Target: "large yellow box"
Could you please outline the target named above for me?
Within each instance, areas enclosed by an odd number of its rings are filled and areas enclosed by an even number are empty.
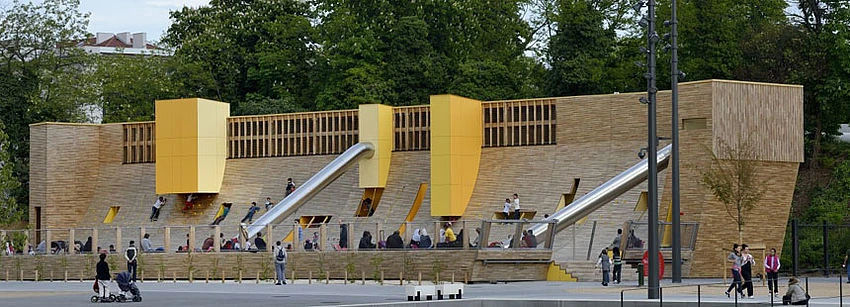
[[[430,111],[431,115],[431,216],[462,216],[468,204],[477,180],[482,144],[482,111],[480,101],[452,95],[436,95],[431,97]]]
[[[383,188],[386,186],[390,165],[393,146],[393,108],[389,106],[377,104],[359,105],[359,141],[371,143],[375,147],[375,152],[371,158],[360,160],[359,165],[359,174],[360,188]]]
[[[156,100],[156,142],[158,146],[156,153],[156,194],[193,193],[219,193],[221,186],[227,157],[225,151],[227,138],[226,123],[230,113],[229,104],[200,98],[188,98],[190,99]]]

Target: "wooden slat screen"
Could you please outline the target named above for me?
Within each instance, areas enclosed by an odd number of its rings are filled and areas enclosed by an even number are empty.
[[[537,99],[536,100],[506,101],[486,102],[482,103],[483,133],[483,147],[497,147],[557,144],[556,131],[557,121],[555,99]]]
[[[393,109],[394,141],[394,151],[409,151],[430,150],[430,106],[411,106],[409,107],[397,107]]]
[[[272,115],[232,117],[228,118],[227,127],[228,158],[250,158],[337,154],[341,153],[358,142],[358,110],[343,110],[337,111],[286,114]]]
[[[140,122],[138,123],[130,123],[122,125],[123,129],[122,133],[123,163],[127,164],[134,163],[151,163],[155,162],[155,122]]]

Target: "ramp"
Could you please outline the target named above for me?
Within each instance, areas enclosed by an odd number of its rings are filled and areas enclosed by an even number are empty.
[[[555,234],[585,217],[594,211],[628,191],[644,181],[648,178],[648,159],[644,159],[581,197],[564,208],[557,211],[544,221],[555,220]],[[656,161],[659,171],[666,169],[671,153],[672,145],[668,145],[657,152],[657,157]],[[536,235],[541,235],[537,238],[540,245],[547,240],[544,236],[546,233],[547,224],[541,223],[529,228]]]
[[[262,231],[268,225],[272,225],[279,224],[283,218],[288,216],[338,178],[346,171],[352,167],[361,159],[372,157],[375,149],[371,143],[362,142],[354,145],[341,154],[313,176],[291,194],[282,200],[270,210],[257,219],[250,225],[243,228],[245,237],[250,238]]]

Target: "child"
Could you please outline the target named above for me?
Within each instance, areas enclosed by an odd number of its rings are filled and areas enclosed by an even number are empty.
[[[611,259],[608,254],[607,248],[603,248],[599,256],[596,265],[597,270],[601,267],[603,280],[602,283],[603,286],[608,286],[609,280],[609,273],[611,269],[611,265],[612,263]]]

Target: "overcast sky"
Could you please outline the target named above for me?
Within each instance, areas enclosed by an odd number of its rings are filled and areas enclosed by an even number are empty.
[[[208,4],[210,0],[81,0],[80,12],[91,12],[88,32],[92,33],[103,32],[109,32],[113,33],[128,32],[134,33],[141,32],[146,32],[148,41],[158,41],[171,23],[169,19],[169,11],[177,10],[185,6],[195,7]]]

